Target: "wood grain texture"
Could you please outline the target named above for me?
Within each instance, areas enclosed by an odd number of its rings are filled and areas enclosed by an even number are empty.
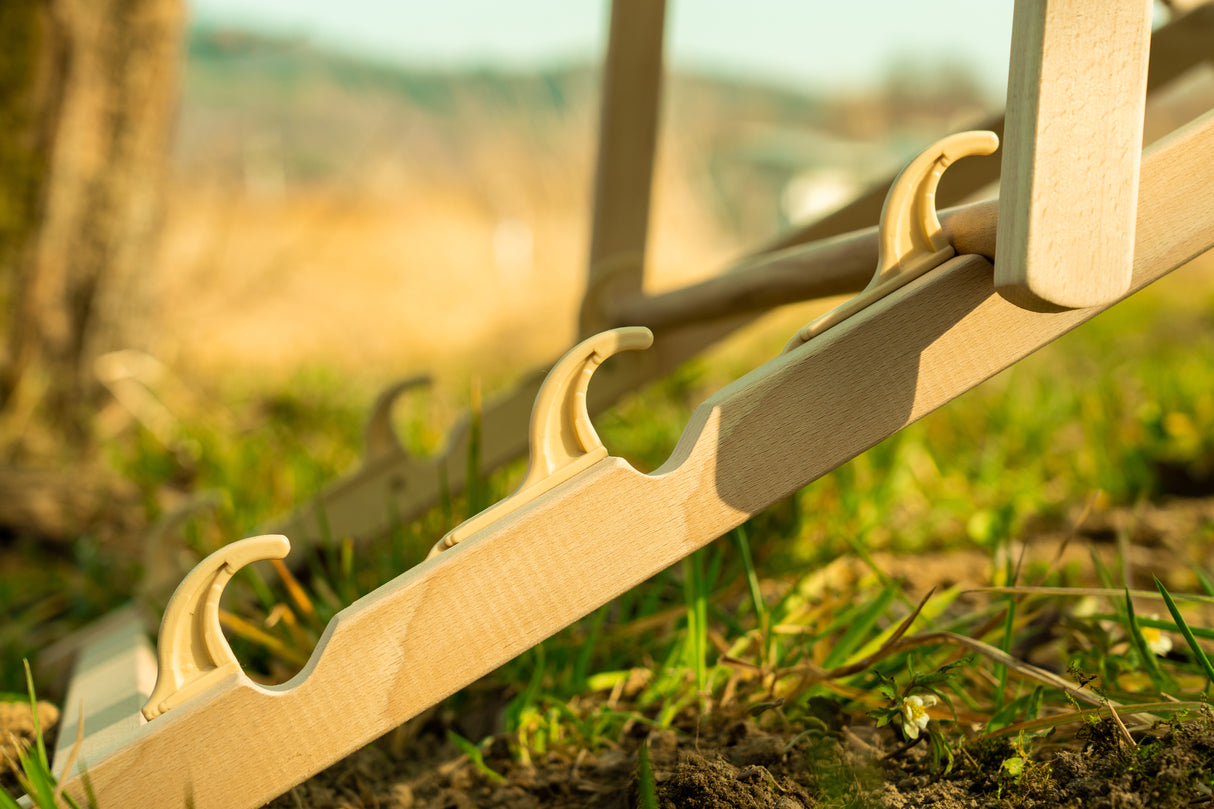
[[[606,303],[612,326],[638,324],[660,331],[729,314],[764,311],[783,304],[860,291],[871,277],[875,257],[875,226],[892,177],[876,185],[849,204],[822,219],[773,240],[743,258],[737,259],[722,273],[692,285],[655,295],[618,299]],[[1214,62],[1214,4],[1200,7],[1160,28],[1152,37],[1147,86],[1147,93],[1163,87],[1203,61]],[[950,206],[1000,180],[1000,159],[993,157],[961,160],[946,172],[935,197],[938,207]],[[983,203],[941,215],[942,221],[957,213],[965,223],[981,215],[993,224],[998,216]],[[973,128],[1003,134],[1004,118],[999,115]],[[968,232],[967,226],[956,229],[963,239]]]
[[[188,794],[199,809],[253,809],[727,531],[771,503],[827,472],[1098,313],[1098,308],[1041,314],[1014,306],[995,293],[991,263],[973,255],[957,257],[794,351],[782,355],[720,391],[697,409],[668,462],[648,476],[610,456],[504,519],[384,585],[334,617],[304,671],[282,686],[263,688],[239,673],[136,730],[122,749],[87,763],[102,806],[179,809]],[[1155,147],[1144,166],[1132,289],[1139,289],[1214,244],[1214,115],[1209,115]],[[66,789],[80,796],[81,784],[74,778]]]
[[[1126,293],[1131,281],[1151,25],[1152,0],[1017,0],[1014,11],[1000,200],[999,241],[1003,247],[996,265],[996,285],[1007,300],[1032,309],[1080,308],[1106,304]]]

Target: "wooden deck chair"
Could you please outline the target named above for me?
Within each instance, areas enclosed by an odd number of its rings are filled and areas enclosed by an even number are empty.
[[[945,168],[963,153],[988,149],[990,138],[963,135],[928,151],[892,184],[879,231],[863,231],[844,240],[866,257],[880,293],[833,322],[794,334],[787,351],[712,396],[697,409],[668,461],[648,475],[608,453],[596,436],[587,403],[595,381],[651,340],[650,330],[634,326],[589,337],[560,360],[539,388],[526,434],[532,465],[519,492],[442,540],[430,558],[343,610],[331,621],[306,667],[282,686],[260,686],[245,676],[218,628],[218,599],[234,571],[254,560],[286,555],[289,543],[281,536],[259,536],[223,547],[186,576],[170,603],[158,638],[155,688],[148,689],[149,652],[134,616],[116,619],[81,657],[66,724],[84,730],[74,759],[55,758],[69,795],[84,796],[83,773],[103,806],[180,807],[188,800],[199,809],[252,809],[356,749],[902,428],[1107,308],[1113,300],[1082,308],[1019,306],[996,288],[996,239],[1009,211],[999,199],[970,204],[937,217],[934,199]],[[1214,245],[1214,112],[1210,112],[1143,151],[1139,164],[1129,286],[1112,297],[1124,298]],[[129,713],[130,693],[149,694],[139,714]],[[818,262],[834,247],[816,244],[804,250]]]

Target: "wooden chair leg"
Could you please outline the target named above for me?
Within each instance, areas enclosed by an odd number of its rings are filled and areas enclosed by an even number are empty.
[[[639,295],[642,291],[655,151],[657,143],[663,66],[665,0],[613,0],[608,48],[605,63],[589,260],[589,277],[579,317],[579,335],[584,338],[608,328],[603,312],[609,302]]]

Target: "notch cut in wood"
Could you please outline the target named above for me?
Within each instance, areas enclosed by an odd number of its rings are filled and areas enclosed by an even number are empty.
[[[1036,312],[1104,305],[1124,295],[1131,284],[1153,0],[1017,0],[1014,11],[1004,148],[995,283],[1002,297]]]
[[[527,475],[514,494],[456,527],[436,543],[429,556],[450,548],[606,457],[607,451],[594,429],[587,407],[586,398],[591,377],[604,360],[624,350],[648,349],[653,343],[653,333],[645,327],[622,327],[605,332],[583,341],[567,353],[550,371],[539,391],[533,407],[529,433],[530,457]]]
[[[987,131],[970,131],[955,134],[938,141],[915,158],[893,181],[882,208],[878,238],[878,264],[876,272],[866,288],[856,296],[802,328],[785,347],[785,351],[792,350],[953,257],[956,253],[945,235],[935,208],[935,194],[941,177],[949,165],[964,156],[992,154],[998,148],[999,140],[995,133]]]

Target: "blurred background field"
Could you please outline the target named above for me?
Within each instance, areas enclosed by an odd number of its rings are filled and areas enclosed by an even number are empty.
[[[129,597],[146,571],[144,545],[160,542],[166,555],[198,555],[244,535],[300,504],[359,460],[362,422],[377,391],[402,375],[430,372],[435,384],[399,406],[396,425],[412,452],[434,452],[458,413],[553,359],[573,341],[585,273],[600,75],[591,59],[533,70],[426,68],[349,55],[301,38],[208,23],[189,26],[158,251],[140,281],[149,305],[129,352],[110,356],[113,378],[134,377],[142,393],[136,401],[105,397],[87,428],[97,445],[86,460],[122,481],[58,537],[5,528],[0,540],[0,692],[23,690],[22,660]],[[1024,551],[1024,577],[1065,586],[1149,587],[1152,574],[1179,591],[1202,592],[1214,525],[1214,262],[1208,255],[782,503],[746,527],[751,562],[725,541],[501,671],[483,688],[505,694],[485,724],[448,722],[471,739],[509,731],[515,760],[556,743],[593,748],[622,731],[619,717],[582,739],[553,704],[615,687],[634,668],[652,672],[631,711],[668,726],[700,694],[723,703],[728,655],[756,654],[757,666],[854,659],[873,639],[846,636],[840,621],[856,603],[884,600],[891,612],[871,615],[873,635],[890,630],[931,586],[974,587],[1014,581],[1008,560]],[[968,127],[1001,108],[1001,93],[964,62],[890,60],[864,83],[792,88],[719,73],[675,72],[666,83],[647,276],[649,290],[669,289],[717,272],[746,249],[846,202],[943,134]],[[452,502],[373,548],[356,548],[339,534],[300,573],[318,612],[303,630],[282,620],[283,607],[304,611],[269,571],[243,575],[229,600],[247,628],[229,627],[242,660],[266,679],[282,680],[305,659],[327,616],[420,559],[425,548],[461,517],[511,490],[523,472],[517,463],[490,479],[481,502]],[[664,461],[696,403],[775,354],[793,331],[835,300],[784,308],[595,421],[609,449],[648,470]],[[1152,102],[1147,138],[1151,140],[1214,105],[1214,72],[1208,65]],[[1112,692],[1146,688],[1124,634],[1067,649],[1086,665],[1120,654],[1132,662],[1103,670]],[[813,644],[782,640],[767,653],[746,646],[764,626],[764,601],[789,622],[819,623]],[[17,457],[76,458],[30,429]],[[707,601],[713,652],[692,650],[696,610]],[[1190,696],[1207,690],[1180,650],[1172,657]],[[872,707],[875,682],[866,673],[846,682],[860,704]],[[5,416],[10,438],[37,420],[28,412]],[[989,695],[991,677],[974,674],[975,706]],[[1014,636],[1000,625],[988,632],[1010,650]],[[965,601],[961,615],[996,615]],[[57,685],[50,676],[39,687],[55,698]],[[1194,620],[1211,626],[1206,604]]]
[[[321,364],[400,371],[465,363],[523,368],[568,346],[584,279],[598,104],[597,71],[590,66],[550,68],[537,73],[443,72],[356,61],[299,42],[197,28],[191,35],[164,257],[158,279],[165,318],[156,333],[188,363],[263,371]],[[920,67],[864,91],[812,94],[722,78],[677,74],[667,83],[650,257],[653,289],[665,289],[719,271],[728,259],[789,225],[824,213],[889,173],[940,132],[979,118],[993,103],[958,64]]]

